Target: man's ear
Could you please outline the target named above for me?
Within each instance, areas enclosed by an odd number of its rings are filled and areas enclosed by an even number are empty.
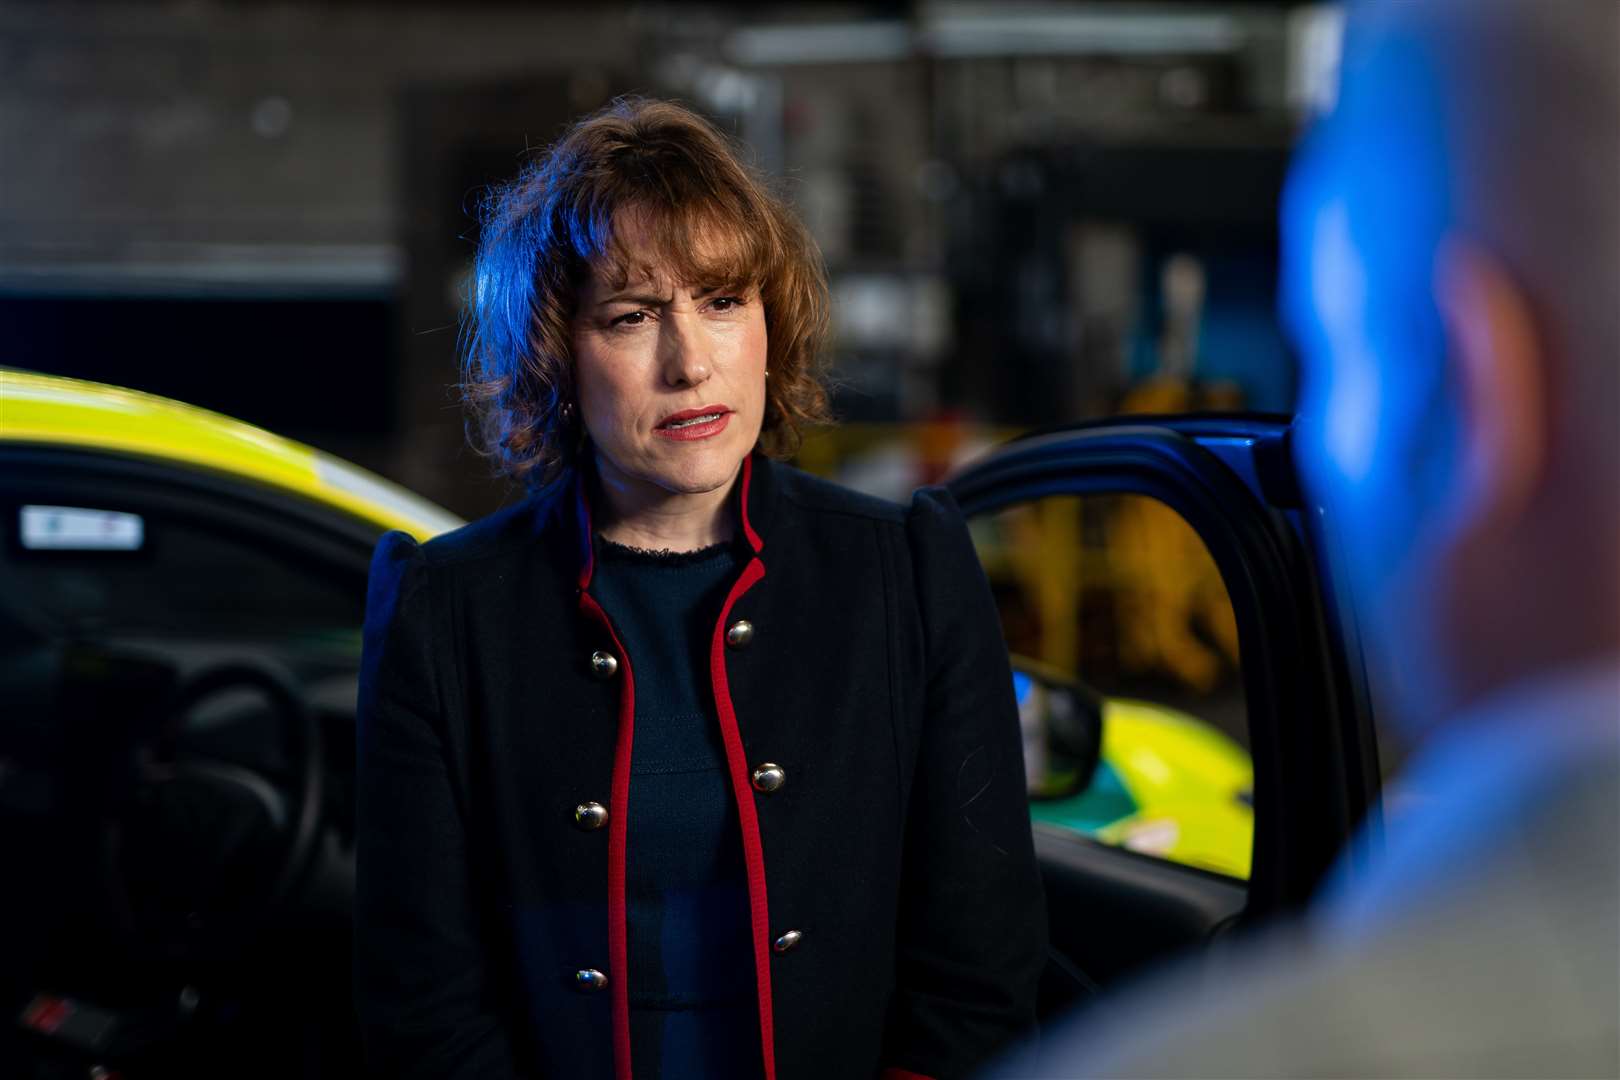
[[[1510,521],[1525,511],[1543,476],[1551,437],[1544,349],[1526,296],[1499,258],[1472,239],[1453,235],[1442,243],[1436,259],[1433,293],[1446,331],[1448,358],[1459,394],[1458,493],[1450,508],[1455,526],[1467,531]]]

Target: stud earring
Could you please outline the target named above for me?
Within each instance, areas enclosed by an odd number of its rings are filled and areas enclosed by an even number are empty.
[[[560,415],[564,424],[572,424],[575,412],[573,403],[570,401],[563,404],[560,409]]]

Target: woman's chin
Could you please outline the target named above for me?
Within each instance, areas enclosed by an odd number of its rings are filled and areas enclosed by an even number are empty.
[[[681,495],[696,495],[707,494],[726,487],[736,478],[742,459],[741,455],[721,459],[720,455],[706,455],[703,461],[683,462],[672,467],[659,470],[659,475],[652,478],[656,484],[672,494]]]
[[[727,487],[736,477],[746,451],[733,448],[679,446],[643,457],[637,468],[622,470],[627,478],[674,495],[703,495]]]

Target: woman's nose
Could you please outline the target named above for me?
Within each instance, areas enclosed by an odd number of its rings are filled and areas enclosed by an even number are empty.
[[[710,377],[712,365],[708,342],[700,327],[682,325],[683,320],[673,319],[666,324],[671,327],[665,347],[663,370],[665,380],[672,386],[695,385],[702,383]]]

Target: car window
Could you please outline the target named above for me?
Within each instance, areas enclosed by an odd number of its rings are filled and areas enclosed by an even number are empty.
[[[0,597],[9,609],[57,634],[81,637],[173,635],[207,639],[354,634],[363,617],[363,581],[336,573],[330,567],[254,535],[251,529],[210,520],[202,507],[184,513],[116,506],[63,502],[14,502],[3,506],[4,543],[0,547]]]
[[[1203,542],[1181,516],[1158,500],[1135,495],[1060,495],[1022,503],[972,521],[975,544],[993,588],[1015,670],[1035,821],[1137,853],[1238,878],[1248,877],[1253,839],[1252,770],[1236,621],[1221,575]]]

